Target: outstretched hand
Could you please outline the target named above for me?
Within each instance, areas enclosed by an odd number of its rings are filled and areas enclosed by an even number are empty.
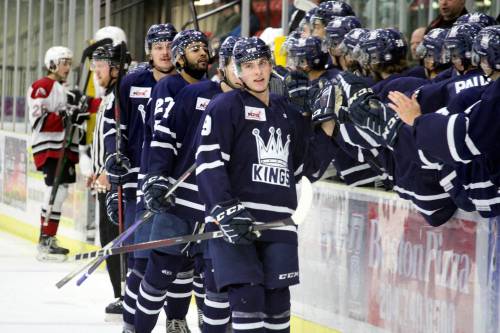
[[[411,126],[413,126],[415,119],[421,115],[421,108],[414,94],[411,99],[402,93],[395,91],[391,91],[388,96],[388,97],[392,103],[390,103],[387,105],[400,115],[399,116],[402,121]]]

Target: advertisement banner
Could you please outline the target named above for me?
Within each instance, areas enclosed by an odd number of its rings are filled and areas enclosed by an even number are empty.
[[[11,206],[22,210],[26,210],[27,192],[27,148],[25,139],[7,136],[4,137],[4,172],[3,191],[4,193],[3,202]]]
[[[476,222],[454,218],[439,228],[429,226],[421,216],[413,210],[402,211],[392,205],[382,205],[373,203],[373,209],[369,209],[368,218],[368,262],[366,282],[369,286],[368,303],[369,311],[368,322],[372,325],[394,332],[419,333],[429,332],[442,333],[465,333],[474,331],[474,313],[470,311],[474,306],[474,296],[475,275],[473,270],[476,260]]]
[[[3,187],[4,169],[4,165],[5,155],[4,157],[5,151],[4,140],[4,136],[1,132],[0,135],[0,202],[4,201],[3,200]]]

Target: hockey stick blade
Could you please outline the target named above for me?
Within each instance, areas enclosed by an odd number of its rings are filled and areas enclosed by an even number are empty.
[[[294,0],[294,6],[298,9],[307,12],[314,8],[318,7],[317,6],[316,4],[309,0]]]
[[[91,259],[97,257],[101,257],[130,252],[138,250],[145,250],[168,246],[183,244],[190,242],[195,242],[222,237],[222,231],[215,231],[200,234],[180,236],[166,239],[129,245],[121,247],[112,248],[81,254],[79,258],[82,259]],[[301,186],[301,193],[299,202],[295,211],[291,218],[263,224],[258,224],[254,225],[254,231],[261,231],[284,226],[297,225],[301,224],[305,219],[312,203],[313,196],[311,183],[306,177],[302,177]]]

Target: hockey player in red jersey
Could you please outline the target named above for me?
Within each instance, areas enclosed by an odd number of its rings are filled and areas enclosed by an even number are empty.
[[[41,210],[41,229],[38,248],[39,252],[37,259],[42,260],[64,260],[69,250],[58,245],[55,238],[61,214],[61,209],[68,192],[68,184],[75,182],[75,165],[78,161],[78,148],[79,130],[72,131],[73,137],[68,139],[66,133],[69,127],[64,126],[69,122],[74,125],[81,124],[87,116],[84,110],[78,110],[82,95],[77,91],[69,91],[65,83],[71,68],[73,54],[71,50],[62,46],[55,46],[48,49],[45,55],[44,62],[48,72],[46,76],[34,82],[29,89],[27,97],[28,101],[31,130],[31,147],[36,168],[44,173],[45,188],[44,203]],[[53,199],[53,203],[50,203],[52,188],[57,177],[56,168],[58,161],[62,154],[66,154],[60,173],[60,183]]]

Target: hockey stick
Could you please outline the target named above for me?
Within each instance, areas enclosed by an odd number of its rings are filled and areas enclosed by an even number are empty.
[[[193,17],[193,21],[195,29],[199,31],[199,24],[196,10],[194,2],[194,0],[191,0],[189,1],[191,13]]]
[[[83,50],[82,55],[80,62],[79,67],[77,74],[76,85],[80,87],[80,84],[81,78],[83,74],[83,70],[85,63],[86,59],[87,59],[91,58],[92,54],[97,48],[106,44],[108,44],[112,43],[112,39],[108,38],[107,38],[100,40],[90,45],[86,48]],[[90,70],[86,73],[88,74],[85,82],[83,91],[84,93],[88,85],[90,75],[89,74]]]
[[[81,285],[86,279],[91,274],[98,268],[107,257],[108,256],[98,257],[86,264],[77,268],[64,277],[55,285],[60,288],[79,274],[86,271],[77,283],[77,285]],[[108,249],[117,246],[133,234],[138,227],[149,220],[153,215],[149,210],[144,215],[131,226],[121,234],[103,247],[103,249]],[[172,185],[168,192],[166,193],[165,198],[169,196],[179,187],[181,183],[185,181],[196,168],[196,164],[193,164],[190,168],[183,173]],[[81,260],[81,254],[77,254],[74,260]]]
[[[124,65],[125,67],[126,47],[125,42],[120,43],[120,60],[117,80],[115,84],[115,101],[114,110],[116,135],[115,136],[115,148],[116,154],[115,156],[117,165],[121,165],[121,142],[122,138],[121,131],[121,121],[120,98],[120,86],[125,70]],[[118,227],[120,235],[124,233],[124,229],[123,202],[123,188],[120,182],[117,187],[118,205]],[[120,273],[122,297],[125,291],[126,271],[126,259],[124,255],[120,255]]]
[[[194,242],[218,238],[222,237],[222,231],[214,231],[203,233],[186,235],[165,239],[141,243],[129,245],[121,247],[111,248],[82,254],[83,259],[120,254],[140,250],[145,250]],[[312,191],[312,187],[309,181],[306,177],[303,177],[301,184],[301,194],[299,203],[293,215],[289,218],[268,223],[254,225],[253,231],[262,231],[284,226],[299,225],[304,221],[311,205],[313,196]]]

